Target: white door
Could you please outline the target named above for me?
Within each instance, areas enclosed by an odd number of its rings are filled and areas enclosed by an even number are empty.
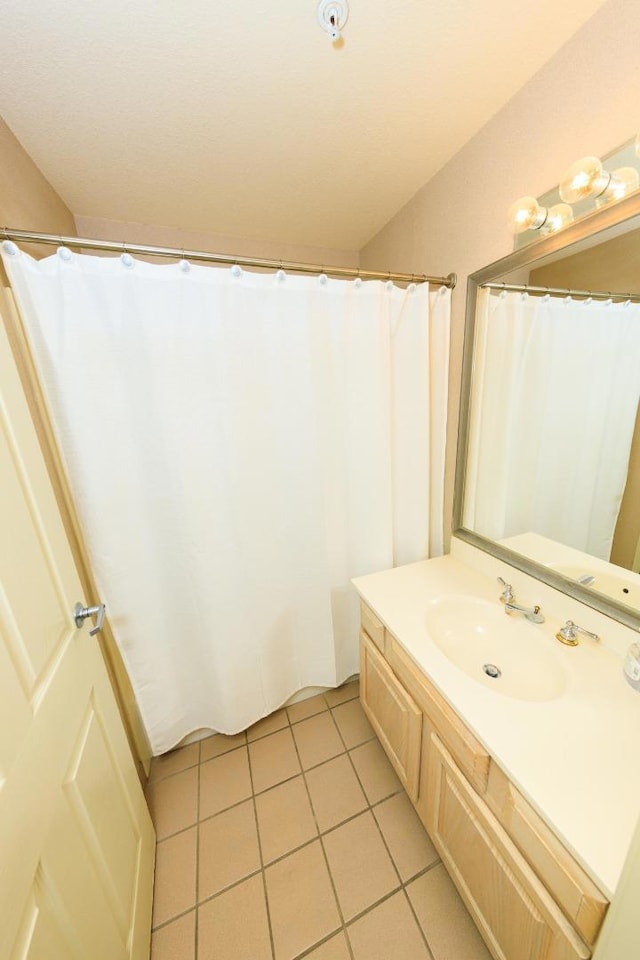
[[[155,840],[150,818],[96,639],[89,635],[90,621],[77,630],[72,615],[73,605],[84,598],[2,322],[0,320],[0,959],[11,960],[138,960],[148,957]]]

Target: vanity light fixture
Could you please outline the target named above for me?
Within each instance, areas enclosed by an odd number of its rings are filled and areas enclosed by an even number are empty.
[[[609,187],[613,176],[604,169],[601,160],[594,156],[587,156],[571,164],[560,181],[559,186],[560,197],[564,202],[572,204],[588,198],[594,198],[602,196]]]
[[[556,232],[560,230],[573,220],[573,211],[570,205],[566,203],[559,203],[550,207],[548,211],[547,224],[548,232]]]
[[[638,189],[640,185],[640,177],[638,171],[632,167],[623,167],[612,171],[610,183],[602,195],[596,201],[596,205],[599,206],[611,202],[615,202],[619,200]]]
[[[538,230],[546,223],[549,211],[546,207],[541,207],[533,196],[523,196],[513,203],[509,209],[508,218],[514,233],[522,233],[530,229]]]
[[[332,43],[337,43],[341,38],[341,32],[348,18],[348,5],[347,0],[320,0],[317,9],[317,18],[320,25],[327,33]]]
[[[565,203],[556,204],[548,208],[541,206],[536,199],[530,196],[525,196],[516,201],[509,209],[508,218],[514,233],[518,234],[530,230],[537,230],[545,227],[547,232],[555,232],[561,229],[573,219],[573,212],[570,206]]]
[[[553,204],[548,203],[553,196],[551,190],[540,202],[534,197],[524,196],[509,207],[508,219],[513,233],[518,236],[529,231],[541,231],[541,235],[557,232],[562,229],[574,219],[574,212],[571,205],[578,205],[576,215],[582,218],[590,204],[591,209],[617,202],[640,189],[640,173],[634,164],[634,155],[640,159],[640,133],[634,140],[628,142],[616,151],[616,156],[608,155],[608,161],[626,161],[627,165],[610,170],[606,169],[601,159],[596,156],[585,156],[569,166],[559,183],[556,194],[562,202]],[[533,240],[533,234],[515,241],[516,248]]]

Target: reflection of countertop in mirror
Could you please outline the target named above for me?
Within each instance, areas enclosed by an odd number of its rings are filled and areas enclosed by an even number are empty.
[[[427,625],[432,610],[445,598],[472,598],[472,603],[493,604],[500,612],[499,587],[494,580],[450,555],[358,578],[353,582],[360,595],[463,719],[494,758],[608,896],[614,893],[640,811],[640,752],[637,748],[637,732],[640,728],[640,696],[623,679],[620,657],[605,647],[586,640],[576,648],[563,647],[554,637],[562,622],[549,616],[543,625],[513,620],[519,630],[517,643],[522,643],[523,629],[530,630],[531,650],[539,649],[545,663],[551,658],[568,679],[558,697],[542,701],[517,699],[496,692],[455,667],[430,635]]]
[[[593,577],[593,581],[586,585],[588,589],[624,604],[640,612],[640,575],[634,572],[532,532],[528,532],[498,540],[501,545],[534,561],[542,564],[574,581],[583,576]]]

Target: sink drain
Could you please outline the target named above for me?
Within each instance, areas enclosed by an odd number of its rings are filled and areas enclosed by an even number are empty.
[[[483,670],[486,675],[490,677],[495,679],[501,677],[502,672],[497,666],[493,664],[488,663],[483,665]]]

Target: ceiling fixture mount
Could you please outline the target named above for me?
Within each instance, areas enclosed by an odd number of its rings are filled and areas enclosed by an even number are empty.
[[[317,18],[320,25],[327,33],[331,41],[335,43],[341,39],[341,32],[348,18],[348,5],[347,0],[319,0],[317,11]]]

